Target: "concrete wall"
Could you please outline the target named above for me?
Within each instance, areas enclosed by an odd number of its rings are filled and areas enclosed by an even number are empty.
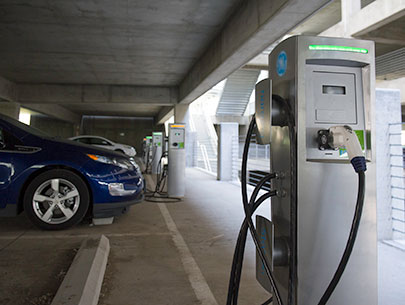
[[[238,123],[221,123],[219,127],[217,163],[217,180],[230,181],[237,180],[238,174],[238,148],[239,144]]]
[[[16,103],[11,102],[1,101],[0,104],[0,113],[8,116],[18,120],[19,116],[20,109],[20,105]]]
[[[31,121],[30,125],[35,128],[36,128],[46,133],[51,136],[55,137],[64,138],[68,138],[74,136],[74,124],[45,116],[43,115],[31,115]]]
[[[376,153],[377,177],[377,218],[378,240],[393,239],[393,220],[392,222],[393,212],[392,207],[398,205],[403,207],[403,202],[397,202],[391,198],[394,195],[403,197],[403,194],[393,194],[397,191],[391,189],[391,186],[403,187],[403,178],[397,179],[390,177],[393,175],[403,177],[403,164],[401,140],[401,136],[397,135],[401,133],[401,103],[399,90],[385,89],[377,89],[376,92]],[[400,167],[393,167],[390,165],[396,165]]]
[[[142,149],[143,138],[148,135],[152,135],[152,131],[156,131],[154,124],[154,120],[151,118],[129,118],[121,117],[117,118],[103,117],[85,116],[82,121],[81,134],[96,135],[105,137],[115,142],[134,146],[140,156]]]

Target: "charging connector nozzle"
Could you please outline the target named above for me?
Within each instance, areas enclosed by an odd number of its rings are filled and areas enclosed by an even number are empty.
[[[353,166],[356,172],[366,171],[366,161],[364,156],[363,151],[358,138],[355,132],[349,126],[345,125],[346,126],[335,126],[331,127],[327,130],[318,130],[318,146],[320,150],[329,150],[346,149],[349,159]]]

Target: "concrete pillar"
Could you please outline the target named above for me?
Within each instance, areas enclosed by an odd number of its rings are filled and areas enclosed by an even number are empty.
[[[185,124],[185,128],[179,127],[175,127],[179,129],[176,131],[172,130],[169,134],[168,167],[168,184],[167,188],[169,196],[178,197],[184,197],[186,192],[185,185],[185,172],[187,156],[192,150],[192,146],[189,142],[190,120],[189,105],[177,104],[174,108],[174,124]],[[172,146],[173,140],[171,138],[175,133],[184,134],[184,149],[179,148]]]
[[[177,123],[185,123],[186,125],[186,141],[185,145],[186,155],[186,167],[193,167],[194,165],[194,161],[193,161],[195,157],[194,155],[195,151],[194,147],[196,139],[196,136],[192,135],[191,136],[190,120],[190,116],[189,105],[177,104],[174,108],[174,122]]]
[[[81,127],[79,124],[73,124],[73,136],[77,136],[80,135],[80,131]]]
[[[17,120],[19,119],[20,108],[20,104],[13,102],[0,102],[0,113],[4,114]]]
[[[219,127],[218,142],[218,148],[217,171],[217,180],[228,181],[236,180],[237,174],[235,176],[235,168],[238,156],[238,130],[239,128],[238,123],[220,123]]]
[[[351,16],[361,10],[361,0],[342,0],[341,3],[341,8],[342,22],[344,30],[344,37],[351,37],[350,32],[349,34],[348,28],[350,21]]]
[[[197,155],[198,153],[197,148],[198,150],[197,143],[197,132],[188,132],[187,135],[187,141],[189,148],[186,152],[186,167],[196,167],[197,165]]]
[[[393,187],[403,188],[403,162],[401,140],[401,103],[399,90],[385,89],[376,89],[376,147],[377,199],[377,227],[379,240],[389,240],[393,238],[393,216],[399,219],[404,219],[404,212],[392,208],[404,209],[404,200],[392,199],[392,196],[404,198],[404,193],[402,189],[391,188]],[[395,223],[396,227],[402,223]],[[404,238],[404,235],[398,237]],[[401,178],[395,178],[396,176]]]
[[[189,115],[190,117],[189,109],[189,105],[177,104],[174,108],[174,119],[175,123],[189,123]]]

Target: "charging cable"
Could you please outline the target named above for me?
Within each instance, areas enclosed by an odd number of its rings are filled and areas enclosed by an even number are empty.
[[[356,206],[351,228],[344,252],[334,275],[318,304],[319,305],[325,305],[331,296],[340,280],[347,265],[353,249],[357,235],[359,227],[364,204],[365,190],[365,171],[367,170],[365,158],[358,138],[354,131],[348,126],[333,126],[329,130],[328,144],[334,149],[346,149],[351,163],[354,169],[358,174],[358,192]]]
[[[279,305],[283,305],[280,294],[270,267],[260,244],[257,231],[253,224],[252,215],[257,208],[263,201],[277,194],[276,190],[261,196],[256,202],[257,195],[264,183],[276,177],[273,173],[263,178],[258,184],[249,200],[247,194],[247,162],[250,142],[253,131],[256,125],[254,115],[249,126],[242,159],[242,172],[241,176],[242,198],[245,214],[245,219],[240,230],[234,254],[229,285],[227,301],[227,305],[237,305],[239,287],[240,283],[244,253],[246,243],[247,231],[249,229],[253,239],[257,251],[271,285],[275,299]],[[358,174],[359,181],[357,199],[355,211],[349,236],[341,259],[333,277],[317,305],[326,305],[340,280],[347,265],[354,247],[359,227],[364,204],[365,190],[365,181],[366,161],[359,141],[354,131],[348,126],[335,126],[328,129],[327,144],[333,149],[346,149],[351,163],[354,169]],[[290,132],[290,137],[293,142],[291,145],[295,144],[295,138],[291,136],[294,132],[292,123],[289,122]],[[269,304],[273,301],[272,297],[261,305]]]

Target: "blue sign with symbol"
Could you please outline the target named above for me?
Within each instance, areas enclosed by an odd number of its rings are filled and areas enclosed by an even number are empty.
[[[277,73],[279,76],[283,76],[285,74],[287,67],[287,55],[285,51],[281,51],[278,56],[276,66]]]

